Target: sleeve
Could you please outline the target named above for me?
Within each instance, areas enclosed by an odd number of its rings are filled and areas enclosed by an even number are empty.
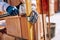
[[[9,5],[10,4],[8,4],[4,2],[0,2],[0,11],[6,11],[6,10]]]

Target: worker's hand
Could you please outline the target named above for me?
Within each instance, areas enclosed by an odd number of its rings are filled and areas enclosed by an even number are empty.
[[[26,1],[24,0],[20,0],[21,3],[24,3]]]
[[[6,9],[9,15],[14,16],[19,14],[19,12],[17,8],[16,7],[8,6],[10,7],[6,7],[8,8]]]
[[[27,18],[29,18],[28,21],[33,24],[37,22],[38,16],[37,12],[32,10],[32,11],[29,17]]]

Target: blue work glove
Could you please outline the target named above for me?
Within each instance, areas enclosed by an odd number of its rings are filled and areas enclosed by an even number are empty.
[[[6,10],[10,16],[14,16],[19,14],[19,12],[17,8],[12,6],[8,6]]]

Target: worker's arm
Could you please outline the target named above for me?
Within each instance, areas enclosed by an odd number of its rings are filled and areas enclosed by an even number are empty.
[[[17,8],[12,6],[7,3],[3,2],[0,2],[0,11],[6,11],[7,13],[8,14],[12,16],[17,15],[19,12]]]

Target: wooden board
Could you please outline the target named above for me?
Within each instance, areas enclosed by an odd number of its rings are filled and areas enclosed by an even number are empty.
[[[49,11],[49,7],[48,0],[41,0],[41,6],[42,14],[47,14]]]
[[[55,14],[54,7],[54,0],[49,0],[49,13],[51,16]]]
[[[43,5],[41,4],[41,0],[36,0],[36,3],[38,15],[38,19],[37,23],[38,27],[37,25],[38,31],[38,40],[44,40],[43,31],[43,25],[42,22],[43,24],[42,19],[42,14],[41,16],[42,12],[41,8],[42,9],[41,7]]]
[[[22,38],[29,40],[28,39],[28,34],[29,36],[28,32],[27,21],[26,17],[25,16],[20,18],[21,22],[21,26],[22,34]]]
[[[43,40],[44,40],[44,31],[43,33],[44,29],[43,31],[43,25],[42,14],[39,15],[40,17],[39,21],[40,19],[40,37],[41,35],[40,39]]]
[[[3,30],[7,27],[4,26],[0,26],[0,30]]]
[[[4,11],[0,11],[0,15],[3,15],[4,13]]]
[[[0,31],[0,40],[2,39],[2,35],[3,35]]]
[[[34,29],[33,24],[31,24],[28,20],[27,18],[27,23],[28,31],[28,35],[29,39],[27,40],[34,40]],[[27,17],[30,16],[30,15],[32,11],[32,10],[31,6],[32,8],[31,3],[32,0],[27,0],[25,1],[26,3],[26,13]]]
[[[60,0],[57,1],[59,1],[58,4],[59,7],[58,8],[60,12]]]
[[[2,39],[3,40],[15,40],[15,37],[10,36],[6,34],[3,34]]]
[[[43,24],[44,28],[43,26],[43,31],[45,38],[45,40],[47,40],[47,25],[46,18],[46,14],[43,14]]]
[[[34,25],[34,38],[35,36],[34,40],[38,40],[38,23],[37,21]]]
[[[13,17],[9,17],[5,18],[6,22],[6,24],[7,34],[17,37],[20,37],[21,39],[21,27],[20,22],[21,22],[18,16],[11,16]]]
[[[13,0],[8,0],[8,3],[11,5],[16,6],[20,4],[20,0],[15,0],[11,1]]]
[[[39,25],[41,26],[39,28],[40,32],[40,36],[38,40],[47,40],[47,35],[46,37],[47,33],[47,29],[46,31],[47,26],[46,21],[46,15],[48,14],[49,10],[47,9],[49,9],[48,5],[49,7],[48,0],[35,0],[38,1],[37,7],[39,11],[37,12],[41,14],[39,15],[40,17],[39,21],[38,20],[38,24],[39,22],[40,20],[40,24]],[[39,4],[41,5],[38,5]],[[41,12],[40,13],[40,11],[41,11]]]
[[[41,0],[36,0],[36,4],[38,13],[41,14],[42,13],[41,6]]]
[[[54,0],[54,11],[57,12],[58,12],[59,7],[58,9],[59,6],[58,5],[58,0]]]

